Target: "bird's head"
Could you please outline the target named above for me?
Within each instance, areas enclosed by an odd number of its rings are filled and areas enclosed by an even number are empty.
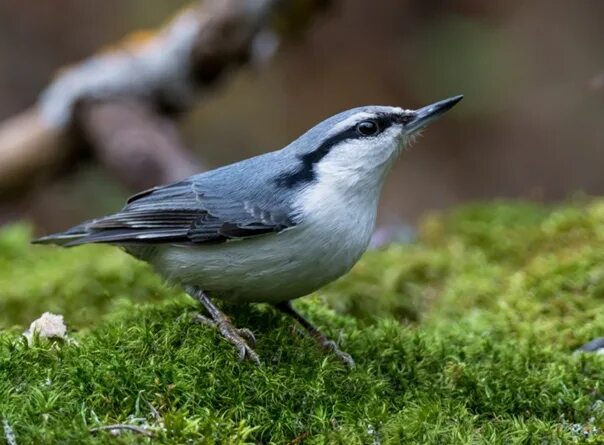
[[[420,131],[458,103],[464,96],[458,95],[415,110],[386,106],[368,106],[351,109],[328,118],[311,129],[289,146],[295,151],[299,164],[289,173],[279,178],[282,185],[293,187],[314,181],[319,176],[330,176],[337,180],[341,178],[341,183],[363,182],[374,179],[381,180],[400,151],[411,142]]]

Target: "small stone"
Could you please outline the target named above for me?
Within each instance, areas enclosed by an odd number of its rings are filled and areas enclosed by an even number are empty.
[[[35,332],[40,338],[55,338],[66,339],[67,328],[64,322],[64,318],[62,315],[58,315],[47,312],[45,312],[37,319],[32,322],[28,330],[23,334],[27,339],[30,344],[31,343]]]

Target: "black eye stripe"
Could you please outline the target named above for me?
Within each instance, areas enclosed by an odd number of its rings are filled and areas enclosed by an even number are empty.
[[[339,132],[334,134],[313,150],[298,157],[300,163],[292,171],[282,174],[275,178],[275,182],[280,186],[288,188],[293,188],[302,184],[314,181],[316,176],[314,166],[330,152],[332,148],[347,140],[360,139],[368,137],[357,132],[357,127],[360,122],[367,121],[373,121],[378,125],[379,129],[376,135],[381,133],[395,123],[402,123],[398,120],[402,117],[400,114],[388,114],[384,113],[358,121],[349,127]]]
[[[381,114],[372,119],[378,124],[380,132],[381,133],[382,132],[394,124],[396,121],[397,116],[396,115],[386,114]]]

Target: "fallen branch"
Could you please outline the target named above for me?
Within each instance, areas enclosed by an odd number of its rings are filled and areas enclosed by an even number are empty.
[[[85,101],[80,104],[76,113],[78,126],[87,137],[92,146],[98,160],[126,185],[134,189],[145,189],[161,183],[169,183],[190,175],[202,170],[182,143],[179,133],[173,120],[157,113],[147,103],[132,99],[130,100],[96,101]]]
[[[59,167],[71,163],[87,154],[90,147],[95,158],[119,178],[135,189],[180,178],[200,169],[183,145],[175,128],[174,117],[190,108],[198,92],[210,89],[233,69],[248,63],[261,63],[269,59],[278,46],[278,34],[289,28],[297,30],[306,26],[313,15],[327,5],[328,0],[205,0],[183,11],[156,33],[135,33],[115,48],[99,54],[63,71],[42,93],[38,104],[21,115],[0,124],[0,197],[30,188],[52,177]]]
[[[1,123],[0,124],[0,198],[13,192],[27,187],[31,187],[52,177],[59,167],[67,161],[73,149],[72,139],[65,130],[47,122],[43,117],[38,107],[34,107]]]

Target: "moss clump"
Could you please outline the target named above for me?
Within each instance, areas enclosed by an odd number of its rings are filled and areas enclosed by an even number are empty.
[[[604,201],[594,200],[551,208],[523,203],[497,203],[466,207],[450,214],[426,218],[416,242],[368,253],[349,275],[311,297],[297,302],[298,307],[338,340],[355,358],[358,366],[350,372],[333,359],[318,352],[311,340],[292,331],[293,323],[262,304],[235,312],[234,321],[255,331],[263,367],[237,362],[233,349],[210,329],[190,322],[195,306],[182,292],[164,287],[146,266],[111,247],[94,246],[68,250],[30,246],[27,228],[11,227],[0,232],[0,350],[0,415],[13,429],[20,443],[302,443],[309,444],[332,443],[604,443],[604,356],[571,353],[575,347],[604,333]],[[36,341],[31,347],[19,333],[46,310],[64,314],[75,342]],[[145,424],[156,436],[152,439],[129,431],[115,437],[107,432],[90,433],[89,428],[116,423]]]

